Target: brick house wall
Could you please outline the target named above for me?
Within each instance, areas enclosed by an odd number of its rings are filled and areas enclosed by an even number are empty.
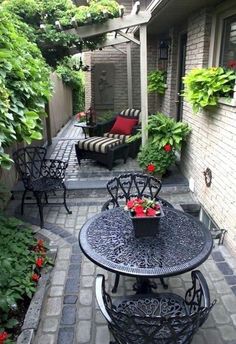
[[[193,114],[191,107],[187,102],[184,102],[183,116],[183,120],[189,123],[192,129],[189,139],[182,152],[182,170],[188,179],[192,178],[194,181],[194,194],[207,212],[213,219],[220,228],[224,228],[228,230],[226,238],[227,243],[232,249],[236,249],[236,195],[235,197],[236,186],[236,108],[231,106],[222,104],[210,112],[204,111],[197,114]],[[208,63],[211,22],[212,18],[211,14],[211,10],[204,9],[199,13],[194,14],[189,20],[187,42],[186,71],[190,70],[197,67],[207,67]],[[211,168],[213,177],[211,187],[206,187],[203,172],[207,167]]]

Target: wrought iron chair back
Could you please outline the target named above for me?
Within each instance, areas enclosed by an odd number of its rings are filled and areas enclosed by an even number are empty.
[[[200,271],[192,271],[192,278],[193,286],[187,291],[185,300],[175,294],[168,293],[128,296],[119,300],[113,304],[109,295],[105,290],[105,281],[104,276],[98,275],[96,281],[96,295],[99,306],[108,323],[108,326],[117,343],[122,344],[154,344],[158,343],[167,344],[185,344],[190,343],[194,335],[198,329],[206,320],[211,309],[216,302],[210,303],[210,298],[207,284],[203,276]]]
[[[46,148],[42,147],[25,147],[27,148],[22,148],[13,153],[13,159],[15,163],[16,168],[18,172],[21,177],[25,187],[29,187],[29,179],[34,180],[40,178],[42,175],[42,169],[44,160],[46,156]]]
[[[59,160],[46,159],[46,155],[47,151],[45,147],[25,147],[27,148],[22,148],[13,153],[13,159],[15,163],[16,168],[23,182],[25,189],[22,197],[21,208],[22,215],[24,211],[24,204],[26,193],[27,191],[31,191],[36,199],[39,208],[40,218],[40,225],[42,228],[44,224],[43,217],[43,204],[41,201],[42,196],[45,195],[46,203],[48,203],[48,197],[47,193],[53,191],[61,189],[63,190],[63,204],[66,208],[67,212],[71,214],[71,212],[68,208],[66,202],[66,188],[64,183],[65,173],[68,163],[63,161]]]
[[[159,200],[163,206],[167,206],[172,207],[172,205],[158,196],[162,186],[162,182],[156,178],[152,176],[146,174],[140,173],[127,173],[125,174],[121,174],[120,176],[112,178],[107,184],[107,188],[108,192],[111,197],[102,207],[102,211],[117,207],[124,205],[130,199],[134,197],[144,197]]]

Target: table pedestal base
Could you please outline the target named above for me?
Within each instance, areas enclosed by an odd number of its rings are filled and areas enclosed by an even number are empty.
[[[153,281],[151,281],[147,278],[137,277],[137,281],[136,282],[133,286],[134,291],[136,291],[136,294],[145,294],[152,293],[152,289],[157,289],[157,284]],[[168,287],[169,286],[165,283],[164,278],[160,278],[160,280],[164,289],[167,289]]]

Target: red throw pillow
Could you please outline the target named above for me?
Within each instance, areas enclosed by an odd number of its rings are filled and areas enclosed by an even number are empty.
[[[116,120],[112,128],[109,133],[114,134],[126,135],[130,135],[134,126],[136,126],[138,123],[138,119],[136,119],[126,118],[121,116],[117,116]]]

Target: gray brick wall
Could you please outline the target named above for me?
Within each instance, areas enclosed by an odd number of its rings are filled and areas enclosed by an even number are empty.
[[[211,111],[202,111],[197,114],[193,114],[191,107],[187,102],[184,102],[183,120],[190,124],[192,131],[187,143],[183,148],[182,155],[182,170],[187,177],[194,179],[196,197],[220,228],[224,228],[228,230],[226,241],[231,248],[236,248],[236,212],[235,208],[236,198],[235,194],[236,186],[236,119],[235,121],[236,108],[226,105],[221,105]],[[211,17],[208,10],[204,10],[189,18],[188,30],[186,67],[187,71],[197,67],[203,67],[207,66],[209,47]],[[213,177],[211,187],[206,187],[203,172],[207,167],[211,168]]]

